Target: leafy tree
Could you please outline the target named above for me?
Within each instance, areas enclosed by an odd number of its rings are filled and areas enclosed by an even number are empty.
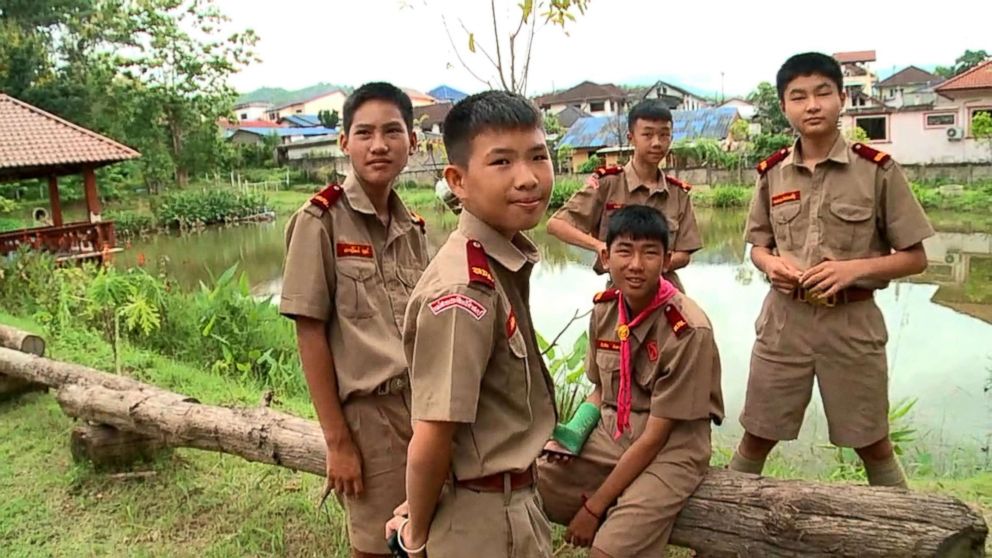
[[[954,66],[937,66],[935,73],[941,77],[948,78],[961,73],[983,62],[989,58],[989,54],[984,50],[966,50],[963,54],[956,59]]]
[[[329,128],[337,128],[340,121],[340,113],[336,110],[329,111],[323,110],[318,112],[318,117],[322,126]]]
[[[864,142],[870,139],[867,133],[864,129],[859,126],[855,126],[855,127],[848,129],[846,135],[847,139],[852,141],[859,142]]]
[[[990,161],[992,161],[992,113],[985,111],[974,113],[971,124],[972,134],[977,140],[986,144],[989,150],[990,156]]]
[[[763,133],[754,137],[753,142],[753,156],[756,161],[760,161],[768,157],[776,151],[785,147],[790,147],[794,142],[792,135],[782,134],[773,134]]]
[[[776,88],[770,82],[761,82],[752,93],[748,94],[748,100],[756,106],[757,112],[754,120],[761,125],[763,133],[774,134],[786,133],[791,130],[791,126],[783,112]]]

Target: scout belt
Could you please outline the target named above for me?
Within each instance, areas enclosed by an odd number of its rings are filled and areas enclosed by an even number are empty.
[[[409,385],[408,377],[404,373],[404,375],[393,377],[379,385],[373,392],[376,395],[387,395],[400,393],[406,389]]]
[[[459,487],[466,488],[478,492],[487,492],[502,493],[507,491],[511,492],[532,486],[535,482],[536,471],[533,465],[523,472],[510,472],[498,473],[474,479],[464,480],[455,480],[455,485]]]
[[[792,297],[795,300],[813,305],[832,307],[843,304],[870,300],[873,296],[875,290],[856,287],[850,287],[842,290],[835,295],[824,298],[807,289],[799,287],[793,290]]]

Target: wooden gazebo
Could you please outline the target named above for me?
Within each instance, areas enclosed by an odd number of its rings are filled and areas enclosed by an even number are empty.
[[[23,245],[52,253],[60,260],[101,259],[109,253],[117,250],[113,222],[102,220],[95,174],[97,168],[141,156],[137,151],[0,92],[0,182],[47,178],[50,204],[50,225],[0,233],[0,256],[10,253]],[[83,175],[87,215],[85,222],[64,223],[58,187],[58,177],[75,174]]]

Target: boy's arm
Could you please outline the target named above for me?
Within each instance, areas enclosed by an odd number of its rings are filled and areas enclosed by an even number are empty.
[[[680,213],[679,222],[679,230],[676,241],[671,248],[672,254],[669,265],[665,271],[673,271],[686,267],[690,262],[692,253],[702,248],[702,241],[695,215],[693,206],[690,196],[685,196],[685,206]]]
[[[788,294],[799,284],[801,272],[798,268],[786,259],[776,255],[772,251],[775,247],[774,231],[771,224],[768,185],[768,179],[764,176],[759,176],[756,183],[749,211],[744,240],[752,245],[751,254],[751,260],[758,269],[767,276],[776,290]]]
[[[548,221],[547,229],[549,234],[568,244],[599,253],[605,247],[605,243],[594,236],[592,232],[597,228],[603,213],[603,200],[600,188],[605,179],[592,183],[587,183],[570,198]]]
[[[327,223],[315,209],[306,208],[295,213],[286,228],[286,253],[282,292],[280,302],[280,313],[295,320],[301,363],[325,441],[327,486],[340,494],[357,495],[363,491],[361,458],[344,417],[338,391],[336,372],[326,330],[328,321],[334,311],[333,301],[336,286],[335,259]]]
[[[402,535],[405,546],[413,549],[421,547],[426,541],[430,526],[441,491],[449,475],[452,450],[452,441],[457,424],[450,422],[418,421],[413,424],[413,434],[408,449],[406,483],[406,489],[410,520],[406,530]]]
[[[601,520],[605,511],[644,470],[657,456],[667,442],[675,422],[673,420],[651,416],[648,420],[644,433],[623,453],[617,464],[604,482],[586,502],[585,506],[588,510],[582,509],[579,513],[594,513],[597,520]]]

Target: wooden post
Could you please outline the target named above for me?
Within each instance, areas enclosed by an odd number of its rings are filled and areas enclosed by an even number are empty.
[[[90,167],[83,170],[85,196],[88,214],[88,222],[95,223],[101,221],[101,210],[94,169]]]
[[[58,187],[58,177],[54,175],[49,177],[48,188],[52,218],[52,226],[59,227],[63,226],[63,220],[62,211]]]

